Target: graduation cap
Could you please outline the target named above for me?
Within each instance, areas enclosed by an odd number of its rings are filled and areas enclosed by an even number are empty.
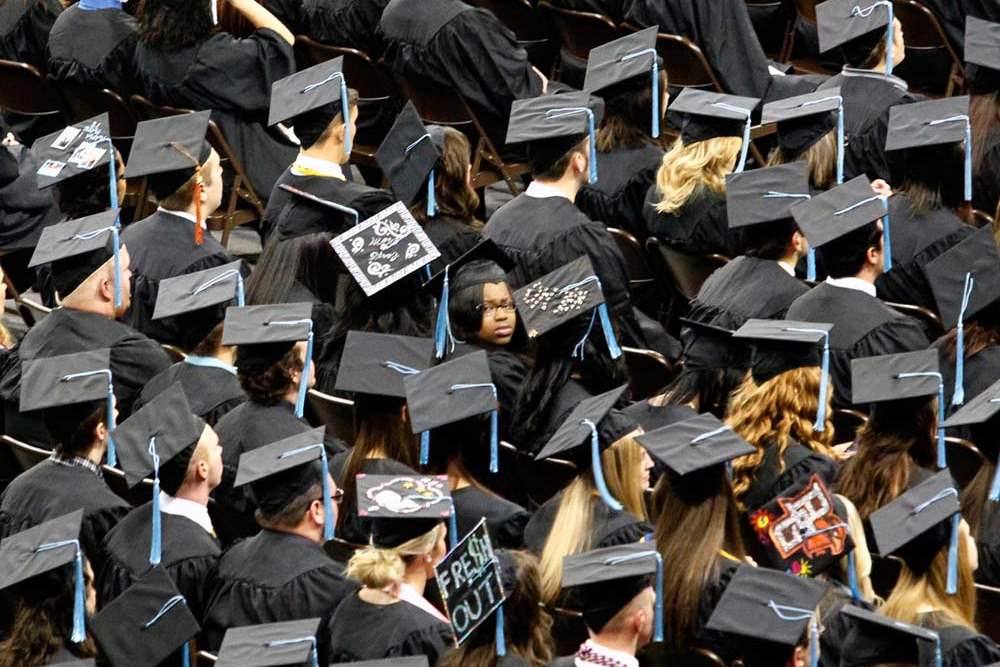
[[[750,319],[732,335],[737,339],[749,339],[753,341],[751,373],[755,382],[760,385],[787,371],[802,367],[821,366],[821,375],[817,414],[813,427],[815,431],[822,432],[825,428],[830,354],[829,339],[833,324],[787,320]]]
[[[425,181],[427,182],[427,215],[432,218],[436,213],[435,186],[435,168],[441,154],[430,133],[423,123],[412,102],[408,101],[375,153],[375,158],[386,177],[396,196],[405,203],[412,204]]]
[[[236,477],[233,484],[234,488],[266,480],[266,484],[257,483],[252,487],[259,503],[263,502],[263,497],[276,490],[287,493],[291,497],[295,497],[305,490],[288,483],[284,477],[274,477],[320,458],[323,472],[322,480],[325,521],[324,526],[324,541],[330,541],[334,536],[333,492],[330,485],[329,466],[324,438],[325,427],[319,427],[283,439],[260,448],[244,452],[240,455]],[[314,481],[310,478],[297,480],[308,488]]]
[[[681,138],[684,145],[688,145],[716,137],[735,136],[742,137],[742,146],[739,160],[734,171],[738,173],[744,170],[749,145],[752,123],[751,114],[759,103],[760,99],[705,91],[692,88],[685,88],[669,107],[671,111],[685,114],[681,127]]]
[[[452,278],[462,267],[479,260],[488,260],[498,265],[505,271],[511,271],[515,265],[510,259],[492,240],[484,238],[473,247],[448,264],[425,282],[424,287],[432,293],[439,296],[435,330],[435,358],[443,359],[446,352],[446,344],[453,352],[456,342],[451,330],[449,313],[450,293],[464,288],[470,284],[453,283]]]
[[[685,370],[693,371],[729,368],[743,370],[749,367],[749,360],[743,345],[732,340],[733,330],[695,320],[680,318],[680,323],[686,327],[682,332],[681,336],[684,346],[682,354]]]
[[[966,17],[964,51],[967,78],[970,90],[973,94],[990,93],[1000,89],[1000,23],[994,23],[971,15]]]
[[[843,99],[840,87],[835,87],[771,102],[763,106],[761,124],[776,123],[776,129],[778,144],[788,155],[799,156],[836,127],[837,133],[837,158],[836,181],[838,185],[844,182],[844,150],[845,144]]]
[[[106,410],[106,425],[109,431],[106,460],[109,466],[115,466],[117,460],[115,442],[110,434],[115,428],[113,377],[110,362],[110,347],[89,351],[23,361],[19,408],[21,412],[65,405],[85,401],[105,400]]]
[[[972,201],[972,146],[969,107],[970,99],[968,95],[916,103],[891,106],[890,111],[885,150],[890,151],[926,146],[964,142],[964,201]]]
[[[895,555],[902,559],[914,573],[920,574],[927,571],[942,548],[948,546],[948,566],[946,592],[951,595],[956,593],[961,506],[958,491],[949,470],[943,470],[913,487],[890,503],[872,513],[869,520],[879,554],[884,557]]]
[[[907,663],[924,667],[940,667],[941,653],[939,636],[937,632],[923,627],[904,623],[879,613],[848,604],[841,607],[840,613],[851,619],[851,628],[845,638],[840,663],[841,667],[867,667],[873,664]]]
[[[505,144],[526,143],[532,173],[542,173],[556,163],[587,135],[590,139],[589,172],[588,183],[593,184],[598,181],[597,166],[596,129],[602,120],[604,108],[603,101],[584,92],[567,92],[517,100],[512,103]]]
[[[74,565],[73,625],[70,640],[78,644],[86,640],[85,617],[85,600],[83,566],[83,553],[80,541],[80,533],[83,517],[83,509],[72,512],[7,537],[0,544],[0,591],[70,563]]]
[[[975,426],[984,425],[991,433],[995,431],[992,419],[1000,410],[1000,379],[951,415],[942,425],[944,429],[961,426]],[[1000,472],[994,474],[989,493],[989,499],[995,502],[1000,500]]]
[[[588,444],[589,461],[600,496],[604,503],[613,510],[622,510],[622,504],[612,496],[605,483],[600,458],[601,452],[623,436],[635,429],[634,425],[626,420],[617,419],[611,420],[606,424],[602,423],[628,387],[624,385],[605,393],[585,399],[579,403],[535,457],[537,461],[584,447]]]
[[[320,617],[308,619],[229,628],[224,635],[216,663],[217,667],[264,667],[309,664],[313,667],[319,667],[316,635],[321,621]]]
[[[609,353],[613,359],[619,358],[622,353],[612,326],[601,285],[588,256],[583,255],[514,292],[514,298],[530,338],[535,338],[587,311],[592,311],[590,322],[583,336],[573,349],[572,356],[582,359],[586,342],[593,327],[594,321],[598,315]]]
[[[659,57],[655,48],[658,31],[658,26],[651,26],[592,49],[589,54],[583,89],[587,92],[597,93],[616,84],[647,72],[651,73],[651,97],[652,101],[651,134],[652,138],[658,138],[660,133],[660,96]]]
[[[394,548],[428,532],[446,518],[449,523],[449,540],[452,548],[458,543],[457,525],[447,475],[372,475],[361,473],[356,476],[358,515],[372,519],[372,544],[377,548]]]
[[[486,352],[479,350],[417,373],[407,375],[404,379],[409,417],[412,433],[421,435],[420,454],[420,465],[428,465],[431,429],[489,412],[491,433],[490,448],[490,472],[498,473],[498,415],[497,390],[492,378]]]
[[[961,405],[964,401],[964,322],[1000,299],[1000,254],[991,227],[986,227],[975,232],[924,266],[924,272],[933,292],[938,312],[946,329],[956,328],[956,360],[954,389],[952,405]]]
[[[793,217],[811,245],[817,248],[879,219],[883,221],[883,250],[885,271],[890,271],[892,266],[888,202],[872,190],[870,180],[863,174],[845,183],[820,194],[807,201],[796,203],[791,210]]]
[[[119,209],[114,208],[103,212],[77,219],[44,227],[28,264],[29,268],[51,263],[54,284],[61,296],[67,296],[110,259],[114,259],[114,289],[115,308],[122,307]]]
[[[826,52],[838,46],[850,47],[856,45],[867,56],[877,43],[879,35],[875,32],[885,28],[886,50],[886,74],[891,76],[893,67],[894,29],[894,20],[893,5],[891,0],[828,0],[816,6],[820,53]],[[873,40],[859,39],[870,35]]]
[[[237,366],[243,374],[262,373],[279,361],[299,341],[307,341],[307,352],[299,384],[295,413],[301,419],[303,415],[312,361],[314,338],[311,303],[305,302],[286,304],[274,304],[239,307],[229,307],[226,312],[222,344],[227,346],[234,345],[240,346],[237,352]]]
[[[109,115],[105,112],[47,135],[36,140],[31,149],[41,165],[36,173],[38,188],[43,189],[106,164],[110,164],[110,178],[112,197],[111,208],[117,208],[116,176],[115,171],[114,148],[111,142]]]
[[[224,305],[234,301],[239,308],[245,305],[244,283],[241,271],[242,262],[238,260],[230,263],[196,272],[160,280],[152,319],[176,318],[182,347],[187,350],[197,347],[224,317]]]
[[[339,219],[331,219],[309,215],[281,215],[277,222],[276,230],[280,240],[286,240],[311,234],[328,232],[335,233],[340,230]],[[287,184],[282,183],[277,186],[295,196],[354,218],[352,226],[356,226],[360,219],[360,213],[354,208],[319,197],[313,194]]]
[[[157,665],[164,661],[179,648],[183,647],[183,664],[187,665],[190,660],[188,642],[201,628],[185,599],[164,569],[153,567],[123,593],[105,606],[92,620],[91,625],[94,636],[113,667],[129,667],[137,665]]]
[[[433,340],[425,338],[356,331],[348,331],[334,388],[338,391],[402,398],[407,397],[403,378],[419,373],[428,367],[433,353]]]
[[[711,630],[739,636],[754,640],[761,640],[781,646],[783,658],[787,658],[808,628],[811,666],[818,666],[819,632],[816,609],[829,587],[820,581],[796,576],[765,568],[740,565],[716,606],[705,628]]]
[[[418,655],[416,656],[404,656],[354,662],[344,663],[336,663],[341,667],[429,667],[428,658],[424,655]]]
[[[268,127],[291,118],[297,135],[302,130],[306,146],[311,145],[326,129],[337,114],[341,112],[344,122],[345,132],[344,155],[350,155],[352,143],[350,129],[348,88],[344,71],[344,57],[340,56],[295,73],[272,84],[268,119]],[[309,112],[316,112],[308,116],[304,116]]]
[[[705,413],[697,416],[656,429],[638,436],[636,440],[646,449],[650,456],[664,464],[670,471],[681,477],[744,456],[755,453],[756,449],[711,413]]]
[[[594,633],[598,632],[634,598],[651,585],[650,578],[655,576],[655,589],[656,595],[653,642],[663,642],[663,561],[654,544],[639,543],[608,547],[563,557],[563,564],[561,585],[564,590],[572,589],[581,602],[585,623]]]
[[[205,139],[211,113],[207,110],[165,117],[141,122],[137,125],[125,173],[125,178],[136,178],[146,176],[148,185],[158,199],[164,199],[178,190],[193,177],[197,178],[193,200],[196,205],[195,242],[200,245],[203,240],[202,217],[200,207],[200,196],[202,185],[200,176],[201,166],[210,158],[211,146]]]
[[[149,562],[153,566],[159,565],[161,557],[161,526],[160,505],[161,469],[164,473],[165,483],[170,494],[175,493],[185,477],[188,466],[205,427],[205,422],[193,414],[180,382],[176,382],[126,419],[116,431],[121,463],[129,488],[137,487],[149,473],[153,475],[151,540]]]

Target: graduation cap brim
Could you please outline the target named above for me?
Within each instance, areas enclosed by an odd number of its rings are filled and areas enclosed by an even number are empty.
[[[562,577],[561,585],[563,589],[567,589],[605,582],[612,582],[633,577],[639,577],[656,574],[657,562],[656,557],[642,557],[643,554],[657,554],[655,544],[640,543],[608,547],[566,556],[563,560]]]
[[[375,159],[386,176],[394,194],[403,202],[412,203],[440,158],[442,153],[435,144],[412,102],[408,101],[375,153]]]
[[[791,212],[794,219],[811,245],[817,248],[881,218],[886,215],[887,210],[885,202],[881,198],[869,199],[875,196],[868,179],[864,174],[805,201],[793,205]]]
[[[957,325],[961,308],[967,273],[972,273],[973,285],[964,319],[972,317],[980,311],[1000,299],[1000,254],[991,227],[987,226],[975,232],[925,265],[924,271],[933,293],[939,314],[946,329],[951,329]]]
[[[234,488],[257,481],[304,464],[322,457],[325,427],[318,427],[253,450],[247,451],[240,455],[236,476],[233,484]],[[305,450],[292,454],[287,454],[300,449]]]
[[[357,497],[358,515],[364,517],[395,520],[419,519],[444,520],[453,514],[453,506],[447,476],[415,475],[374,475],[361,473],[357,475]]]
[[[305,302],[286,304],[272,304],[238,307],[230,306],[226,312],[222,345],[226,346],[237,345],[250,346],[269,343],[288,343],[307,340],[311,330],[312,304]],[[296,324],[281,324],[287,322]]]
[[[760,99],[701,90],[693,88],[685,88],[669,106],[669,110],[673,112],[715,118],[745,122],[747,118],[746,113],[727,108],[727,106],[739,108],[752,113],[759,103]]]
[[[568,92],[557,94],[551,94],[533,98],[517,100],[512,103],[506,138],[507,145],[566,137],[583,136],[589,133],[589,115],[584,112],[570,112],[571,109],[588,109],[594,114],[594,128],[599,126],[603,118],[604,108],[603,101],[584,92]]]
[[[778,320],[750,319],[739,329],[733,333],[733,339],[746,339],[756,341],[767,341],[808,344],[818,344],[825,339],[824,332],[830,333],[834,325],[830,323],[806,322],[790,320]]]
[[[271,126],[328,104],[336,104],[339,111],[341,104],[341,78],[343,74],[344,56],[340,56],[299,71],[272,84],[267,125]]]
[[[120,209],[115,208],[85,217],[44,227],[28,265],[29,268],[73,257],[105,248],[118,218]],[[99,233],[100,230],[107,230],[107,233]]]
[[[37,525],[33,527],[6,537],[0,544],[0,591],[14,585],[73,562],[76,556],[76,550],[72,544],[61,547],[38,551],[38,547],[44,544],[49,544],[79,539],[84,510],[80,509]]]
[[[939,357],[936,348],[912,352],[851,359],[852,402],[857,405],[935,395],[939,393],[940,382],[936,376],[926,375],[915,377],[898,377],[903,374],[914,373],[939,373]]]
[[[152,319],[156,320],[195,311],[236,300],[238,284],[242,279],[240,272],[242,262],[239,260],[217,267],[161,280],[159,284],[156,302]]]
[[[224,635],[218,654],[217,667],[273,667],[289,665],[309,664],[314,642],[307,641],[284,643],[284,640],[315,638],[321,618],[307,619],[229,628]]]
[[[497,246],[492,240],[485,238],[446,266],[451,284],[453,285],[457,273],[462,267],[476,260],[486,260],[494,262],[506,272],[513,270],[515,264],[506,253]],[[441,269],[424,283],[425,289],[429,290],[432,295],[440,297],[445,275],[445,269]]]
[[[839,110],[841,91],[839,87],[821,89],[814,92],[765,103],[762,108],[761,124],[769,124],[798,119]]]
[[[105,112],[37,139],[32,146],[32,152],[36,157],[40,166],[36,173],[38,188],[43,189],[73,177],[101,167],[106,168],[113,156],[113,148],[110,143],[110,126],[109,115]]]
[[[949,470],[945,469],[913,487],[890,503],[872,513],[869,518],[872,532],[874,536],[878,554],[884,557],[892,554],[948,518],[961,511],[961,507],[958,495],[947,495],[932,503],[920,512],[915,511],[921,504],[933,498],[940,492],[949,488],[957,488]]]
[[[665,465],[677,475],[682,476],[753,453],[757,450],[731,429],[717,432],[726,425],[709,413],[701,415],[642,434],[636,438],[652,457]]]
[[[424,655],[416,656],[404,656],[356,662],[341,663],[337,663],[339,667],[429,667],[428,658]]]
[[[796,161],[787,164],[731,174],[726,176],[726,193],[728,224],[731,229],[780,220],[791,219],[791,207],[798,202],[808,200],[810,196],[808,164],[803,161]]]
[[[965,62],[1000,71],[1000,23],[991,22],[974,16],[967,16],[965,28],[964,56]]]
[[[658,58],[655,48],[658,31],[658,26],[651,26],[642,30],[624,36],[590,50],[588,58],[583,90],[589,92],[597,93],[618,83],[642,74],[649,76],[654,60]]]
[[[413,375],[406,376],[404,380],[410,424],[413,434],[421,433],[443,425],[454,423],[463,419],[497,410],[497,399],[486,352],[479,350],[470,354],[463,355]],[[452,389],[458,385],[485,385],[475,387]]]
[[[422,371],[428,367],[434,351],[434,339],[355,331],[349,331],[346,337],[334,389],[341,391],[392,397],[405,398],[406,394],[404,379],[409,370]]]
[[[942,426],[948,428],[980,424],[992,419],[1000,410],[1000,379],[978,395],[965,403],[962,407],[943,422]]]
[[[110,348],[104,348],[89,351],[23,361],[19,405],[19,410],[23,412],[58,406],[107,399],[109,391],[109,377],[106,371],[110,371]],[[88,374],[78,377],[68,377],[82,373]]]
[[[888,24],[888,13],[886,7],[876,4],[875,0],[828,0],[816,6],[816,16],[818,28],[819,49],[822,53],[879,29],[885,28]],[[854,9],[863,9],[871,5],[877,5],[867,15]]]
[[[536,460],[546,459],[579,447],[590,446],[592,433],[590,429],[583,421],[587,419],[594,423],[600,432],[600,421],[607,415],[627,389],[627,384],[599,395],[588,398],[580,402],[563,422],[536,456]],[[601,441],[598,446],[603,449],[614,443]]]
[[[201,165],[198,161],[203,159],[203,147],[210,118],[210,111],[200,111],[159,118],[141,122],[137,125],[124,176],[129,179],[182,170],[193,169]]]
[[[969,103],[970,99],[968,95],[910,104],[895,105],[891,107],[885,147],[886,152],[916,147],[963,142],[966,136],[966,126],[969,121]]]
[[[581,314],[592,310],[605,302],[603,291],[595,279],[570,289],[562,290],[571,285],[575,285],[596,275],[588,256],[584,255],[515,291],[513,297],[529,338],[540,336]]]

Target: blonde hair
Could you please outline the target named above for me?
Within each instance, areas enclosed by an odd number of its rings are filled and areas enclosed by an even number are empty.
[[[771,167],[798,161],[803,161],[807,163],[811,186],[825,190],[833,187],[836,183],[837,136],[835,130],[831,130],[806,150],[795,156],[788,155],[780,146],[770,152],[766,166]]]
[[[353,555],[347,565],[346,575],[359,581],[367,588],[380,590],[402,582],[405,574],[407,564],[415,557],[427,555],[433,551],[438,542],[444,538],[446,529],[443,523],[439,523],[430,531],[393,548],[380,548],[370,545],[360,550]]]
[[[733,491],[742,510],[742,497],[749,491],[756,473],[764,458],[766,448],[777,446],[781,469],[784,470],[784,454],[792,438],[815,452],[830,456],[834,437],[829,392],[827,396],[827,418],[823,432],[814,431],[813,424],[817,410],[821,371],[819,367],[800,367],[782,373],[758,386],[750,373],[731,396],[725,421],[741,437],[756,448],[757,452],[733,460]]]
[[[677,211],[684,205],[698,187],[704,187],[720,195],[725,193],[725,177],[733,168],[742,146],[742,137],[716,137],[685,146],[679,137],[663,157],[656,176],[656,184],[662,200],[656,205],[657,212],[669,214]]]
[[[561,592],[562,562],[565,556],[585,552],[592,548],[594,510],[597,503],[603,502],[598,493],[592,469],[575,478],[563,492],[552,528],[546,540],[541,554],[542,602],[553,604]],[[634,437],[642,432],[637,430],[621,438],[601,454],[602,472],[608,489],[612,496],[621,502],[625,510],[642,520],[647,519],[641,482],[641,469],[644,451]]]
[[[846,515],[844,519],[848,525],[848,529],[854,545],[855,563],[855,572],[861,597],[868,602],[872,602],[877,598],[871,581],[872,559],[864,529],[864,523],[857,509],[849,499],[841,495],[836,495],[844,507]],[[845,557],[837,563],[842,577],[841,581],[849,581],[849,575],[850,559]]]

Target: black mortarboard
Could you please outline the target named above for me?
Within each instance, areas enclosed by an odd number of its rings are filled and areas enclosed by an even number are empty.
[[[338,663],[339,667],[429,667],[428,658],[424,655],[416,656],[405,656],[362,661],[358,662]]]
[[[583,88],[586,92],[597,93],[632,78],[649,73],[651,78],[652,100],[651,137],[655,138],[659,136],[661,108],[660,110],[659,75],[660,59],[655,48],[658,30],[657,26],[652,26],[614,40],[591,50],[588,57],[586,74]]]
[[[119,209],[111,209],[107,211],[43,228],[29,264],[29,268],[51,263],[53,278],[57,292],[63,297],[67,296],[110,259],[119,257],[120,243],[118,219]],[[121,290],[120,261],[115,261],[115,307],[121,306]]]
[[[810,198],[808,165],[804,162],[798,161],[786,164],[726,175],[726,198],[729,224],[730,229],[783,220],[791,218],[790,210],[793,204]]]
[[[836,87],[778,100],[763,105],[761,124],[776,123],[776,129],[778,144],[788,156],[795,159],[834,129],[838,131],[837,184],[843,181],[844,132],[843,119],[843,101],[840,88]]]
[[[603,118],[604,105],[602,100],[586,93],[576,91],[517,100],[512,103],[506,139],[508,145],[525,143],[532,174],[543,173],[563,157],[586,136],[590,136],[590,166],[589,183],[597,182],[596,130]]]
[[[885,150],[890,151],[943,144],[960,143],[964,142],[964,200],[971,201],[972,195],[972,151],[971,124],[969,114],[969,95],[894,106],[890,107],[890,114],[887,132]]]
[[[112,162],[113,147],[110,140],[109,117],[106,112],[97,116],[66,127],[36,140],[31,149],[41,166],[37,171],[37,179],[39,190]]]
[[[734,171],[743,172],[750,140],[751,118],[752,113],[759,103],[760,99],[706,91],[693,88],[685,88],[671,104],[668,110],[685,115],[681,124],[681,138],[684,145],[688,145],[713,138],[732,136],[744,138],[739,160]]]
[[[412,102],[407,102],[379,147],[375,155],[376,160],[388,180],[394,194],[402,201],[412,205],[423,185],[427,182],[427,216],[434,216],[434,182],[433,173],[441,154],[430,133],[421,120]]]
[[[561,585],[564,591],[571,588],[581,603],[584,621],[590,630],[597,633],[633,599],[646,588],[655,586],[656,597],[653,641],[662,641],[663,605],[663,569],[662,556],[658,553],[654,544],[643,544],[639,543],[603,548],[564,557],[563,561]]]
[[[335,117],[349,107],[348,85],[343,71],[344,57],[339,56],[295,73],[272,84],[268,121],[268,127],[290,119],[296,135],[306,148],[312,146],[326,130]],[[351,149],[350,124],[344,112],[345,138],[344,155],[350,155]]]
[[[372,520],[372,544],[378,548],[394,548],[429,532],[439,523],[448,519],[452,543],[457,543],[457,530],[455,522],[453,504],[447,476],[393,475],[371,475],[362,473],[357,475],[357,495],[358,515]]]
[[[274,667],[286,665],[310,664],[314,667],[318,667],[318,653],[316,636],[321,618],[306,619],[229,628],[223,638],[216,663],[216,667]]]
[[[211,147],[205,138],[210,118],[210,111],[199,111],[144,121],[137,125],[124,176],[129,179],[147,176],[147,184],[159,200],[168,197],[183,186],[210,157]]]
[[[152,320],[160,319],[207,308],[235,300],[238,306],[244,306],[244,287],[240,260],[204,270],[164,279],[160,281]]]
[[[698,321],[681,318],[681,322],[686,328],[682,330],[681,336],[684,346],[682,355],[685,369],[689,371],[724,369],[745,369],[749,367],[749,353],[745,345],[732,339],[732,330]]]
[[[433,339],[357,331],[348,331],[334,388],[339,391],[403,398],[407,397],[403,378],[421,372],[429,366],[433,352]]]
[[[958,543],[961,512],[959,493],[950,472],[944,470],[914,486],[890,503],[872,513],[868,519],[874,536],[878,554],[884,557],[895,555],[903,560],[916,575],[926,572],[941,549],[949,547],[949,560],[946,587],[948,594],[954,594],[957,588]]]
[[[844,640],[839,667],[866,667],[884,664],[911,664],[920,667],[936,667],[935,655],[939,649],[939,634],[933,630],[905,623],[876,612],[851,605],[844,605],[839,612],[850,619],[850,629]]]
[[[1000,410],[1000,379],[981,393],[969,401],[953,414],[944,422],[944,426],[948,428],[981,424],[991,420]]]
[[[971,94],[987,94],[1000,90],[1000,23],[991,22],[972,16],[966,16],[964,54],[966,62],[966,76]]]
[[[636,438],[652,457],[662,463],[676,475],[682,476],[753,453],[757,450],[734,431],[709,412],[663,427],[641,435]]]
[[[883,37],[887,40],[887,74],[892,74],[892,3],[885,0],[829,0],[816,5],[816,17],[818,26],[819,48],[821,54],[842,45],[850,65],[860,66]]]
[[[0,591],[35,577],[72,563],[74,567],[74,589],[72,642],[79,643],[86,639],[84,578],[83,569],[83,553],[80,542],[80,533],[84,511],[80,509],[6,537],[0,544]]]
[[[94,658],[90,658],[88,659],[82,659],[66,662],[54,663],[49,666],[51,667],[96,667],[96,662]]]
[[[162,568],[152,568],[122,594],[103,607],[91,622],[92,631],[99,645],[114,667],[128,667],[159,664],[189,641],[200,629],[198,622],[170,576]]]
[[[356,226],[361,219],[358,209],[325,199],[282,182],[278,187],[294,196],[337,212],[329,216],[311,215],[298,215],[295,205],[289,204],[280,212],[275,225],[276,234],[280,240],[292,239],[312,234],[326,233],[337,234],[350,227]]]

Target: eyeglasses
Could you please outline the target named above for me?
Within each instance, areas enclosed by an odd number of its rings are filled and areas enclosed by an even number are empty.
[[[338,488],[331,494],[330,499],[333,503],[338,504],[338,505],[342,503],[344,496],[344,492],[342,489]],[[319,501],[323,500],[322,496],[316,498],[311,502]]]
[[[496,304],[491,303],[485,304],[481,304],[477,306],[477,310],[483,313],[487,317],[494,317],[498,311],[502,310],[505,314],[511,314],[515,312],[516,307],[512,301],[506,301]]]

